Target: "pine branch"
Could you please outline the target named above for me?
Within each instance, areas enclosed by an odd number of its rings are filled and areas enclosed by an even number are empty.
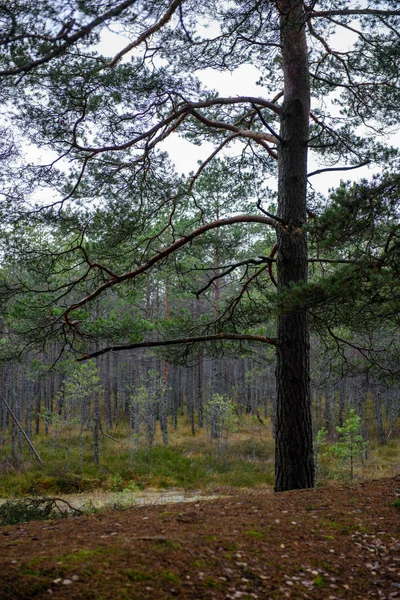
[[[167,10],[161,18],[144,32],[135,40],[126,46],[119,52],[115,55],[113,59],[101,68],[110,68],[114,66],[129,52],[138,46],[146,40],[152,35],[158,31],[165,25],[169,22],[175,12],[180,6],[184,0],[173,0]]]
[[[344,167],[337,167],[323,168],[319,169],[307,174],[307,177],[311,177],[325,172],[340,171],[345,171],[357,169],[368,165],[372,162],[371,160],[367,160],[357,165]]]
[[[252,341],[264,343],[271,345],[276,345],[276,340],[273,338],[268,338],[267,336],[246,334],[237,334],[222,333],[218,334],[212,334],[208,335],[157,341],[140,342],[129,344],[112,346],[106,347],[97,351],[83,355],[76,360],[80,362],[88,360],[95,357],[111,352],[141,348],[159,347],[182,344],[192,344],[200,342],[215,341],[229,340],[248,341]]]
[[[97,27],[108,20],[121,14],[128,8],[136,3],[136,0],[125,0],[125,1],[96,18],[86,25],[82,27],[72,35],[63,38],[65,41],[50,51],[41,58],[24,64],[20,66],[0,71],[0,76],[8,76],[27,73],[39,66],[47,63],[53,59],[58,57],[65,53],[67,49],[82,39],[86,37]],[[55,42],[61,38],[57,37],[53,41]]]
[[[338,9],[336,10],[316,11],[312,11],[308,14],[308,18],[315,17],[321,17],[326,18],[334,16],[349,16],[353,15],[358,16],[380,16],[384,17],[393,16],[400,16],[400,10],[392,10],[370,9]]]
[[[97,297],[106,290],[125,281],[131,280],[148,271],[152,266],[166,258],[173,253],[206,232],[217,228],[239,223],[262,223],[273,227],[277,227],[277,222],[269,217],[246,215],[240,215],[218,220],[204,225],[191,232],[191,233],[177,240],[170,245],[159,252],[136,269],[122,275],[112,277],[102,284],[93,292],[88,295],[78,302],[70,306],[64,313],[62,317],[68,325],[72,325],[69,319],[70,313],[83,306]]]

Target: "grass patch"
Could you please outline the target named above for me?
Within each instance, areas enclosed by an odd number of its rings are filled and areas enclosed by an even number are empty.
[[[135,582],[149,581],[151,578],[148,574],[142,571],[138,570],[125,570],[124,572],[127,576],[130,581]]]
[[[36,577],[40,576],[40,572],[36,570],[29,568],[22,568],[24,569],[20,569],[19,572],[22,575],[30,575]]]
[[[65,556],[63,559],[65,562],[74,563],[78,563],[83,561],[90,557],[92,557],[100,554],[102,550],[96,549],[81,549],[76,552]]]
[[[180,550],[182,547],[180,543],[169,540],[161,540],[158,542],[156,542],[152,545],[155,549],[168,552],[176,550]]]
[[[246,534],[254,538],[261,539],[265,538],[265,534],[259,531],[255,530],[249,530],[245,532],[247,533]]]
[[[238,550],[238,546],[234,543],[224,543],[223,546],[224,550],[228,551],[233,552]]]
[[[221,590],[225,587],[223,582],[219,581],[213,577],[209,576],[206,576],[203,581],[204,585],[209,588],[217,590]]]
[[[326,584],[324,577],[320,574],[317,574],[313,581],[314,585],[321,588],[325,586]]]
[[[197,569],[201,569],[205,567],[206,567],[206,561],[202,559],[196,559],[191,562],[192,566]]]
[[[177,584],[181,584],[182,582],[180,577],[174,572],[170,570],[166,570],[161,573],[162,578],[171,583]]]
[[[325,526],[329,527],[329,528],[334,530],[336,531],[342,529],[342,525],[334,521],[326,521],[325,524]]]

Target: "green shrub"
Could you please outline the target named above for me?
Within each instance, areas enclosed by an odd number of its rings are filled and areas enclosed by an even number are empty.
[[[316,445],[317,457],[333,457],[339,459],[339,466],[338,475],[347,476],[353,481],[354,475],[354,467],[357,460],[363,460],[367,444],[364,440],[360,432],[360,427],[361,419],[356,413],[354,409],[351,409],[349,416],[342,427],[338,426],[335,428],[340,437],[339,441],[331,445],[326,445],[327,430],[323,429],[318,432],[316,440]],[[346,474],[346,464],[349,469]],[[319,468],[319,459],[316,463]]]
[[[44,520],[56,516],[56,506],[54,500],[50,498],[22,498],[24,499],[9,500],[0,505],[0,524],[3,525],[17,524],[34,520]],[[58,509],[58,516],[66,516],[67,512],[60,509]]]

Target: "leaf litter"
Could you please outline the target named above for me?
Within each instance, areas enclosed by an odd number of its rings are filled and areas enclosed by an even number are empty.
[[[400,598],[400,510],[391,505],[400,492],[400,477],[367,482],[356,486],[334,485],[314,490],[293,491],[275,495],[265,490],[232,491],[229,497],[186,504],[171,504],[163,506],[141,506],[123,512],[114,510],[60,520],[38,521],[0,528],[0,596],[2,600],[54,599],[63,600],[128,600],[158,600],[171,598],[215,600],[243,599],[278,600],[286,598],[331,600],[376,598],[383,600]]]

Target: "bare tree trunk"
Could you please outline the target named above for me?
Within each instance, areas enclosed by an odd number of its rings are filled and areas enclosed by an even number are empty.
[[[197,406],[198,424],[199,429],[203,428],[204,424],[204,418],[203,395],[203,358],[200,351],[197,356],[196,372],[195,383],[195,393]],[[196,321],[200,320],[202,312],[202,300],[196,300],[194,304],[194,317]]]
[[[239,389],[238,394],[238,409],[239,417],[241,418],[243,410],[245,406],[246,402],[246,371],[245,358],[241,357],[239,360],[238,386]]]
[[[278,269],[278,292],[281,296],[294,284],[300,284],[307,281],[307,240],[302,228],[306,220],[307,152],[310,103],[309,76],[306,37],[304,29],[305,19],[303,2],[299,0],[278,0],[277,4],[281,17],[281,47],[284,77],[284,97],[282,109],[278,158],[278,214],[283,223],[278,233],[277,265]],[[276,421],[275,490],[280,491],[314,486],[314,470],[310,386],[310,351],[308,318],[307,311],[299,307],[288,308],[281,298],[278,320],[277,363],[277,410]]]
[[[375,413],[377,425],[377,428],[379,444],[382,445],[386,444],[387,439],[384,432],[383,420],[382,409],[382,399],[381,395],[378,390],[376,390],[374,399],[375,407]]]
[[[197,357],[197,386],[196,390],[197,400],[198,424],[200,430],[204,425],[204,418],[203,395],[203,360],[200,352]]]
[[[339,403],[338,410],[338,426],[341,427],[343,426],[343,416],[346,405],[346,401],[348,400],[347,379],[343,377],[340,384],[338,403]]]
[[[168,445],[168,420],[169,398],[169,382],[170,378],[169,374],[170,368],[168,361],[164,360],[163,363],[163,388],[160,400],[160,413],[159,415],[163,441],[164,445]],[[170,312],[170,285],[169,281],[166,281],[165,286],[165,319],[169,320]]]
[[[107,353],[105,359],[105,366],[103,360],[103,366],[106,368],[103,368],[104,378],[104,400],[105,406],[106,428],[111,429],[113,424],[112,417],[112,410],[111,399],[112,395],[111,390],[111,368],[110,363],[111,357],[111,353]]]
[[[42,377],[38,377],[36,388],[36,394],[35,417],[35,434],[38,435],[40,431],[40,418],[42,407],[42,399],[43,385],[43,381]]]
[[[113,364],[112,367],[112,371],[113,375],[112,380],[112,386],[113,408],[113,418],[114,424],[119,418],[119,407],[118,398],[119,394],[118,365],[119,364],[118,353],[114,353],[112,359]]]
[[[194,416],[195,412],[195,399],[196,377],[196,372],[194,368],[190,370],[191,378],[191,383],[188,395],[187,404],[187,417],[191,427],[191,431],[192,435],[195,435],[195,420]]]
[[[100,420],[100,400],[98,391],[93,393],[94,410],[93,437],[94,459],[95,464],[99,464],[99,442]]]
[[[168,428],[169,390],[169,370],[165,371],[164,369],[164,380],[161,392],[159,408],[159,414],[160,426],[162,434],[163,443],[167,446],[169,441]],[[164,366],[169,363],[164,362]]]

